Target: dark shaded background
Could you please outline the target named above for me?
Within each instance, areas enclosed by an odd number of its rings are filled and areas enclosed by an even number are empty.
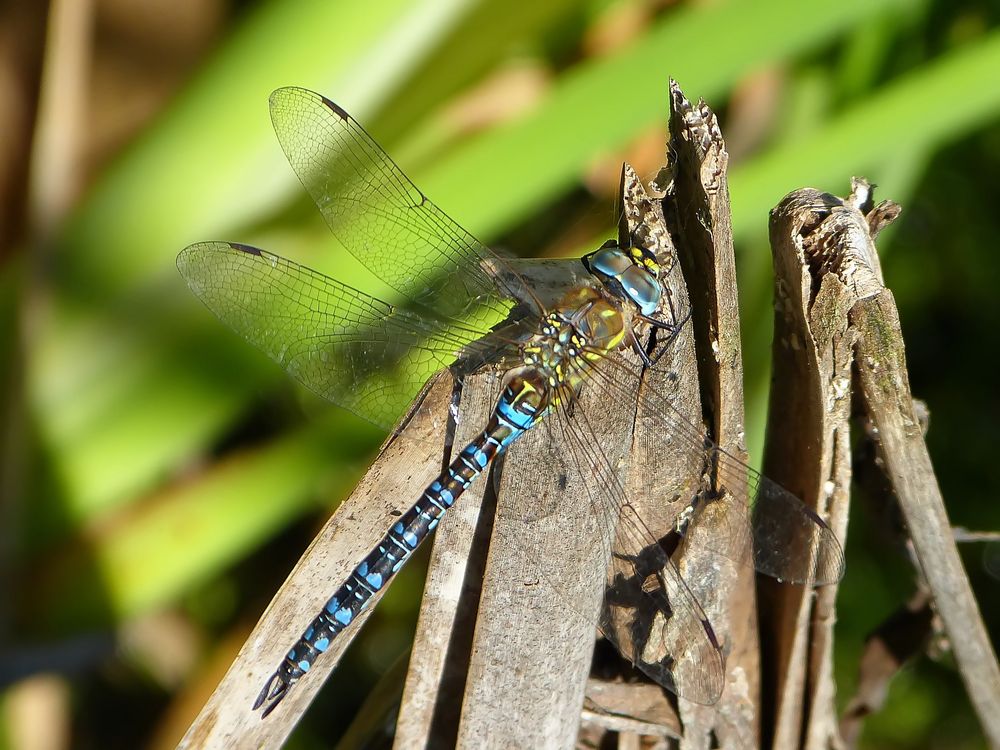
[[[718,111],[733,158],[731,186],[743,308],[752,450],[758,448],[765,410],[770,329],[770,262],[766,239],[767,211],[788,191],[806,185],[846,194],[851,175],[865,175],[905,208],[900,220],[880,237],[885,276],[900,305],[914,391],[931,409],[930,447],[954,524],[973,529],[1000,528],[991,470],[999,411],[995,349],[1000,322],[997,195],[1000,170],[1000,9],[994,1],[848,0],[822,7],[790,0],[749,3],[653,2],[441,3],[183,0],[0,2],[0,415],[0,577],[0,748],[172,747],[216,684],[260,612],[331,509],[353,487],[383,436],[357,419],[308,401],[273,365],[220,326],[185,289],[172,259],[190,241],[228,238],[265,246],[376,292],[381,288],[338,247],[307,202],[270,131],[266,96],[279,85],[300,85],[322,91],[356,115],[435,202],[488,243],[525,255],[579,255],[612,234],[619,165],[626,158],[648,177],[662,160],[669,75]],[[863,638],[914,591],[913,572],[892,533],[893,519],[857,502],[848,543],[848,572],[839,600],[837,664],[843,702],[852,694]],[[400,577],[298,730],[295,747],[326,746],[342,733],[369,689],[407,650],[421,590],[421,563],[413,563]],[[866,723],[865,748],[982,747],[982,738],[949,657],[919,659],[893,681],[886,707]],[[1000,627],[1000,546],[967,544],[963,555],[994,639]]]

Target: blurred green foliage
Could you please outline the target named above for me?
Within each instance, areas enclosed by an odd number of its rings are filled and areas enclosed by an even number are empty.
[[[160,647],[154,638],[113,653],[92,653],[87,670],[72,677],[76,728],[89,744],[137,746],[149,738],[171,694],[213,679],[207,665],[216,648],[230,654],[333,505],[348,493],[378,444],[379,432],[333,409],[304,417],[295,389],[272,364],[221,327],[188,292],[174,268],[174,255],[192,241],[224,238],[262,245],[377,293],[381,287],[332,240],[306,201],[271,132],[266,97],[276,86],[300,85],[322,92],[355,114],[437,204],[486,242],[531,255],[556,247],[583,252],[609,235],[614,219],[610,185],[593,190],[595,169],[619,161],[653,131],[665,135],[668,75],[720,113],[724,134],[752,133],[732,164],[731,187],[743,309],[752,448],[759,447],[766,397],[770,326],[770,263],[766,240],[767,212],[787,191],[807,185],[845,194],[851,175],[865,175],[906,210],[880,241],[886,277],[900,304],[915,390],[931,407],[931,447],[954,522],[979,529],[1000,527],[988,466],[999,412],[991,344],[1000,325],[997,190],[1000,161],[1000,31],[996,4],[937,0],[846,0],[821,6],[789,0],[702,3],[596,2],[412,4],[394,0],[358,4],[289,0],[253,3],[242,11],[188,85],[140,136],[102,171],[61,233],[44,283],[45,312],[28,343],[23,390],[30,458],[16,505],[11,577],[19,606],[5,651],[37,655],[96,631],[126,632],[144,618],[180,613],[203,646],[183,674],[168,681],[143,661]],[[838,683],[849,696],[864,635],[909,596],[913,573],[861,507],[855,511],[838,619]],[[895,681],[886,709],[867,723],[866,747],[983,746],[955,672],[925,660]],[[298,747],[340,734],[367,686],[406,648],[421,587],[416,564],[392,590],[298,732]],[[981,546],[966,558],[994,636],[1000,626],[996,578],[986,574]],[[499,92],[482,127],[457,126],[457,104],[477,92]],[[525,93],[508,84],[517,70],[533,71],[528,103],[506,113],[503,96]],[[3,291],[17,287],[26,271],[14,263],[0,270]],[[6,304],[1,319],[9,333],[21,324]],[[26,671],[59,668],[40,655]],[[104,724],[128,712],[112,739]]]

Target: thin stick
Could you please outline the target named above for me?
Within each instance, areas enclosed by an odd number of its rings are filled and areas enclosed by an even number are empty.
[[[886,289],[873,298],[859,302],[852,311],[850,318],[862,335],[857,348],[858,373],[869,416],[879,431],[887,471],[900,504],[921,570],[934,597],[936,608],[948,632],[958,667],[991,746],[1000,748],[1000,670],[952,534],[943,499],[913,406],[905,363],[905,353],[898,315],[892,293]]]

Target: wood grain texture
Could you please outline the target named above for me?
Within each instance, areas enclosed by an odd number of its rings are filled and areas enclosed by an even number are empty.
[[[831,526],[844,539],[851,460],[848,428],[852,374],[861,392],[860,400],[903,514],[923,576],[946,628],[960,670],[989,742],[1000,747],[1000,670],[959,557],[909,388],[900,323],[891,292],[885,287],[874,242],[877,233],[897,216],[900,208],[889,201],[874,205],[872,185],[857,177],[845,199],[807,188],[790,193],[772,213],[771,237],[776,269],[775,386],[783,395],[779,406],[772,398],[766,471],[830,517]],[[841,743],[832,680],[833,586],[822,589],[814,602],[804,598],[797,603],[787,590],[776,594],[771,626],[780,648],[777,671],[779,704],[774,746],[824,748]]]
[[[691,326],[697,354],[697,376],[702,397],[702,412],[689,415],[696,423],[706,418],[711,438],[730,455],[746,461],[742,360],[739,317],[728,186],[728,153],[715,115],[704,102],[690,103],[675,81],[671,81],[671,152],[674,156],[671,189],[664,205],[669,225],[682,252],[678,253],[691,303]],[[751,747],[758,742],[759,661],[752,566],[738,566],[712,552],[710,541],[731,521],[719,512],[723,506],[710,506],[690,533],[687,568],[715,572],[709,581],[700,584],[696,591],[717,633],[727,646],[727,688],[717,706],[705,707],[681,703],[687,748],[709,747],[716,741],[727,747]],[[744,496],[731,499],[746,507],[750,499]],[[698,578],[684,569],[690,583]]]
[[[554,443],[563,445],[559,418],[552,415],[514,444],[505,460],[497,492],[497,507],[458,738],[461,747],[574,747],[591,660],[608,552],[593,541],[601,536],[606,519],[587,512],[589,476],[582,474],[567,454],[555,465],[538,461]],[[622,463],[628,445],[622,430],[631,428],[627,415],[609,408],[597,390],[584,388],[578,410],[586,415],[590,427],[612,462]]]

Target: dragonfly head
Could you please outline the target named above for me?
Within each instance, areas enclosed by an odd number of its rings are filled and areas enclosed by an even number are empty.
[[[588,271],[599,279],[611,294],[635,305],[641,314],[648,317],[656,313],[660,305],[661,289],[658,278],[659,266],[654,257],[639,244],[635,244],[628,250],[624,249],[614,240],[609,240],[597,250],[585,256],[581,259]]]

